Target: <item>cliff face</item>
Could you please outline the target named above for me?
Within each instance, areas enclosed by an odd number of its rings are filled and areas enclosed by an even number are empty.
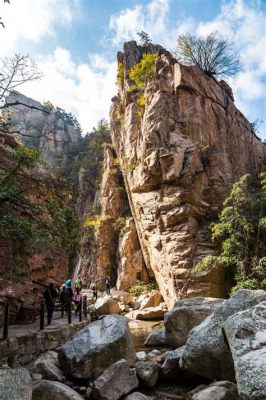
[[[56,204],[62,209],[69,200],[69,193],[60,189],[57,196],[56,187],[59,183],[54,177],[52,173],[46,170],[40,165],[34,168],[30,167],[24,168],[20,165],[19,171],[16,175],[19,163],[15,152],[18,148],[18,144],[13,137],[0,133],[0,179],[1,183],[0,216],[0,227],[1,231],[0,238],[0,327],[3,321],[4,304],[7,300],[10,304],[10,322],[19,322],[32,320],[38,315],[42,295],[48,283],[53,282],[61,285],[67,275],[69,251],[65,243],[55,242],[55,236],[41,241],[22,243],[24,238],[11,239],[13,230],[18,232],[23,228],[20,222],[30,215],[32,209],[34,214],[28,222],[34,224],[43,217],[43,225],[39,227],[45,229],[45,225],[53,220],[53,211]],[[5,189],[4,181],[9,178],[14,173],[14,180],[10,181],[10,186],[14,185],[14,181],[21,182],[15,186],[19,189],[12,192],[17,192],[16,197],[17,201],[13,203],[9,193]],[[10,222],[10,233],[5,228],[5,218],[13,218],[13,222]],[[10,213],[5,213],[7,200],[9,204]],[[59,232],[62,227],[53,225],[52,228]],[[29,228],[24,225],[25,235]],[[32,208],[27,205],[26,200],[32,204]],[[64,222],[60,219],[58,225]],[[23,198],[19,197],[23,192]]]
[[[23,95],[18,92],[12,92],[7,98],[7,103],[14,105],[9,107],[11,118],[11,125],[14,130],[21,132],[22,136],[19,136],[23,141],[27,145],[33,146],[40,149],[44,158],[51,160],[58,154],[63,151],[68,150],[73,144],[78,143],[81,138],[81,132],[63,113],[54,109],[45,107],[39,102]]]
[[[134,88],[128,76],[129,69],[140,60],[146,49],[137,46],[135,42],[125,43],[124,53],[118,53],[118,61],[124,65],[124,80],[118,96],[114,97],[110,112],[112,140],[121,165],[126,190],[145,262],[147,266],[152,268],[163,296],[168,306],[172,306],[176,298],[196,296],[200,295],[222,297],[226,295],[226,287],[223,274],[219,272],[191,274],[192,267],[205,255],[215,254],[217,250],[211,241],[208,227],[210,222],[217,214],[233,183],[246,173],[255,174],[264,169],[266,161],[266,146],[255,136],[249,123],[235,106],[231,90],[225,82],[219,82],[205,74],[196,67],[183,67],[165,50],[159,49],[155,73],[147,79],[144,90]],[[140,105],[140,98],[144,95],[145,105]],[[158,48],[149,49],[155,53]]]
[[[103,285],[106,276],[110,276],[113,283],[120,289],[126,289],[137,279],[147,280],[147,272],[146,272],[135,226],[134,221],[131,216],[127,196],[124,185],[119,163],[114,150],[111,145],[106,145],[104,151],[103,171],[101,181],[100,189],[96,191],[93,204],[91,198],[87,199],[85,190],[81,191],[85,195],[86,201],[80,197],[79,203],[83,205],[82,209],[84,210],[83,219],[85,227],[81,242],[81,250],[78,264],[75,273],[75,277],[80,275],[85,285],[88,285],[96,279],[99,285]],[[85,186],[83,180],[80,183],[82,188]]]

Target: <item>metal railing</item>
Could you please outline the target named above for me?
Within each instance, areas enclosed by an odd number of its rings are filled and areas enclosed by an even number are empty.
[[[69,304],[55,304],[54,311],[61,311],[61,316],[52,319],[58,319],[63,317],[64,316],[64,312],[66,311],[68,318],[68,324],[72,324],[72,303],[67,303]],[[3,339],[7,339],[8,337],[9,320],[10,308],[10,304],[11,303],[7,302],[5,303],[4,312],[3,337]],[[83,322],[82,321],[84,315],[85,320],[87,317],[87,296],[83,296],[80,306],[78,310],[79,322]],[[40,330],[42,331],[44,328],[45,311],[47,311],[47,310],[43,301],[40,306]]]

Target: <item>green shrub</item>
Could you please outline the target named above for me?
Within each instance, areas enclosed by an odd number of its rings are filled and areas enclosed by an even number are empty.
[[[266,241],[266,173],[262,173],[256,181],[252,180],[249,175],[243,176],[238,182],[234,184],[230,194],[224,203],[224,207],[220,214],[218,222],[211,225],[212,239],[216,241],[221,247],[220,255],[214,256],[209,255],[201,260],[193,270],[197,271],[215,268],[227,268],[231,270],[232,275],[235,285],[232,290],[232,292],[240,288],[261,289],[266,289],[266,249],[265,245]]]
[[[116,85],[120,87],[122,87],[124,82],[124,67],[123,63],[118,63],[117,68],[117,74]]]
[[[155,66],[155,61],[158,56],[158,53],[147,53],[149,54],[145,54],[139,63],[132,67],[129,74],[130,79],[139,87],[143,89],[145,86],[146,82],[148,78],[155,74],[156,71]]]
[[[158,285],[156,281],[150,282],[151,283],[146,283],[141,281],[137,281],[129,288],[129,292],[137,296],[141,295],[143,292],[148,291],[154,290],[158,290]]]

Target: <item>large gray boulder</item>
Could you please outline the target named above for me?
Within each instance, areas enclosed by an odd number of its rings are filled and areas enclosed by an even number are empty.
[[[168,352],[166,358],[161,367],[160,374],[161,378],[164,380],[173,380],[180,376],[182,373],[179,364],[179,362],[184,350],[184,346],[181,347],[175,350]]]
[[[32,374],[38,374],[42,375],[43,379],[62,382],[64,380],[64,376],[62,371],[58,368],[58,357],[57,352],[53,351],[49,351],[47,352],[42,354],[34,361],[32,366],[29,369]]]
[[[133,342],[128,326],[127,320],[123,316],[113,315],[103,318],[88,325],[77,333],[60,348],[58,355],[59,363],[66,375],[76,378],[87,379],[96,379],[106,369],[117,361],[123,358],[127,360],[132,366],[136,358]]]
[[[229,344],[233,359],[239,396],[241,399],[258,400],[266,399],[266,300],[249,309],[235,314],[226,320],[224,327],[225,333]]]
[[[187,341],[188,335],[192,328],[198,325],[204,320],[224,301],[223,299],[202,297],[195,297],[195,298],[180,300],[176,302],[172,310],[166,313],[164,318],[165,324],[165,328],[166,340],[168,344],[174,348],[180,347],[184,345]]]
[[[0,400],[31,400],[32,396],[31,379],[29,372],[26,368],[15,368],[17,369],[6,368],[2,367],[4,368],[0,368]]]
[[[97,300],[95,304],[95,311],[97,315],[104,315],[119,314],[120,312],[120,307],[118,302],[114,299],[110,297],[102,297]]]
[[[137,361],[134,366],[136,369],[137,374],[140,379],[141,383],[145,386],[149,388],[151,388],[155,386],[158,378],[160,368],[158,364],[147,361]]]
[[[162,346],[166,345],[166,341],[165,328],[161,328],[159,329],[154,329],[150,334],[144,343],[145,346]]]
[[[237,400],[239,399],[236,386],[234,383],[227,381],[221,381],[217,382],[214,382],[207,386],[205,385],[201,385],[195,389],[190,393],[192,396],[192,400]]]
[[[149,400],[149,398],[143,394],[139,392],[135,392],[125,397],[124,400]]]
[[[230,316],[238,312],[254,306],[264,300],[266,300],[266,292],[262,290],[253,290],[241,289],[234,294],[230,299],[226,300],[216,308],[216,310],[199,325],[192,329],[190,333],[183,353],[180,362],[180,366],[182,370],[202,376],[209,379],[224,380],[235,381],[234,367],[231,353],[224,339],[223,324]]]
[[[75,391],[69,387],[59,382],[52,381],[46,380],[41,380],[33,383],[33,389],[32,400],[83,400],[83,397]]]
[[[98,377],[95,381],[93,385],[93,400],[119,400],[122,396],[127,394],[138,387],[138,381],[135,369],[131,369],[127,361],[122,359],[117,362],[104,371],[104,373]]]

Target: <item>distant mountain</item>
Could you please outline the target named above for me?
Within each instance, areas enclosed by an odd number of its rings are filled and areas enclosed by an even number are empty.
[[[39,148],[45,158],[51,160],[57,154],[63,151],[70,149],[73,144],[78,143],[81,139],[81,130],[77,121],[74,116],[57,107],[48,102],[44,105],[35,100],[25,96],[18,92],[12,92],[7,99],[7,103],[12,104],[9,108],[11,115],[11,125],[15,130],[21,132],[18,134],[26,145]]]

